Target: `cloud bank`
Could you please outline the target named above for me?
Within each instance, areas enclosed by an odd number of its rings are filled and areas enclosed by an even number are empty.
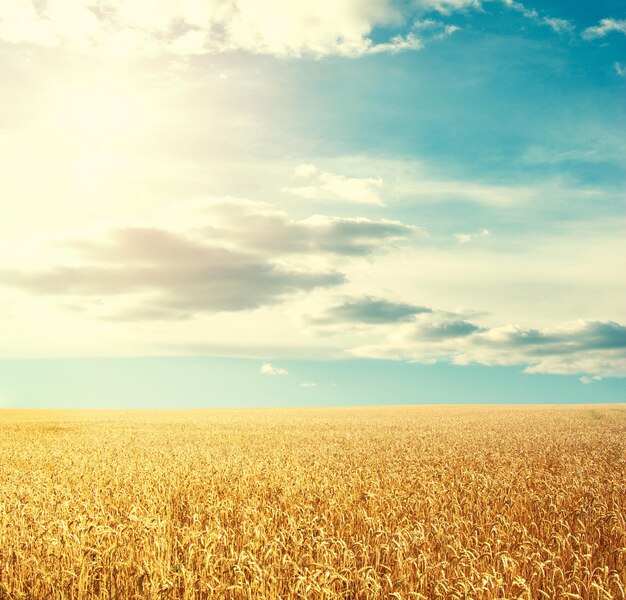
[[[410,16],[417,10],[437,10],[446,13],[479,3],[467,1],[418,2],[414,7],[389,0],[338,0],[334,2],[310,2],[306,0],[263,0],[184,0],[177,2],[166,0],[87,0],[81,3],[70,0],[6,0],[0,9],[0,39],[12,43],[28,43],[48,47],[63,46],[73,51],[84,52],[103,51],[111,54],[170,55],[189,56],[231,51],[239,51],[283,57],[338,55],[348,57],[422,49],[424,41],[413,31],[404,31]],[[397,30],[384,41],[374,42],[371,35],[375,29]]]
[[[56,240],[54,246],[64,257],[53,264],[25,269],[0,269],[0,284],[39,296],[56,296],[62,299],[99,300],[116,299],[118,308],[107,314],[108,318],[149,319],[177,319],[204,312],[233,312],[253,309],[281,302],[289,295],[342,284],[347,278],[334,268],[314,268],[310,263],[316,256],[321,263],[327,257],[336,260],[371,255],[414,234],[414,227],[393,221],[319,216],[297,221],[264,205],[231,200],[178,206],[178,214],[184,221],[190,218],[194,225],[176,229],[154,226],[112,226],[98,237]]]
[[[580,320],[542,329],[525,328],[514,325],[507,325],[496,327],[485,327],[462,318],[456,318],[433,311],[431,315],[424,315],[412,323],[390,330],[382,343],[351,348],[348,352],[354,356],[421,362],[425,363],[448,362],[459,365],[476,364],[505,366],[522,365],[526,373],[545,373],[593,377],[597,380],[606,377],[626,377],[626,326],[612,321],[598,321]]]
[[[336,0],[332,2],[310,2],[306,0],[263,0],[182,0],[178,2],[166,0],[5,0],[0,7],[0,40],[12,44],[31,44],[48,48],[63,48],[72,52],[113,56],[156,56],[189,57],[228,52],[244,52],[285,58],[341,56],[351,58],[378,54],[420,50],[431,40],[440,40],[458,31],[461,27],[423,16],[434,13],[445,16],[470,10],[483,11],[494,0],[417,0],[409,3],[396,0]],[[571,21],[542,14],[515,0],[496,0],[501,4],[539,25],[549,27],[558,34],[570,32],[576,27]],[[584,39],[603,37],[613,31],[626,32],[626,21],[607,17],[583,32]],[[385,32],[385,39],[379,40],[378,32]]]

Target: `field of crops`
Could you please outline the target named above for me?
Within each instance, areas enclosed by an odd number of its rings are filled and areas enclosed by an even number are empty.
[[[546,598],[625,598],[626,570],[626,406],[595,407],[407,407],[168,412],[47,411],[0,410],[0,599],[141,598],[185,599],[192,598]]]

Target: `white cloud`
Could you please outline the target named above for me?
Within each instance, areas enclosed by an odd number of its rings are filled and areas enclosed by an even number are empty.
[[[538,13],[533,9],[527,9],[522,3],[511,0],[502,0],[503,4],[508,7],[521,13],[525,16],[531,18],[537,17]]]
[[[308,178],[314,176],[318,171],[316,166],[312,164],[306,163],[308,164],[303,164],[299,165],[295,168],[293,173],[295,177],[299,177]]]
[[[288,375],[288,371],[286,369],[278,367],[274,367],[271,363],[265,363],[260,367],[259,373],[263,375],[278,376],[284,376]]]
[[[582,37],[587,40],[602,38],[612,32],[616,32],[626,34],[626,19],[620,19],[606,18],[600,20],[599,24],[588,28],[583,31]]]
[[[618,62],[615,62],[614,65],[615,70],[617,74],[621,77],[626,77],[626,65],[622,64]]]
[[[413,197],[417,200],[436,200],[457,199],[493,206],[510,206],[531,201],[537,197],[538,187],[533,188],[524,186],[502,186],[472,181],[460,181],[432,179],[426,177],[422,179],[401,182],[394,190],[401,195]]]
[[[413,30],[421,32],[429,32],[433,37],[429,39],[442,39],[451,35],[462,28],[456,25],[446,25],[445,23],[431,19],[419,19],[413,25]]]
[[[300,384],[302,386],[300,387],[311,388],[318,387],[318,384],[314,382],[309,381],[305,381]]]
[[[603,377],[599,376],[588,376],[586,375],[579,378],[580,381],[585,384],[590,384],[594,383],[603,379]]]
[[[481,9],[481,0],[421,0],[417,3],[424,8],[435,10],[445,15],[448,15],[458,11],[463,11],[469,8],[477,9]]]
[[[384,42],[376,44],[368,44],[366,48],[360,53],[364,54],[372,54],[389,53],[393,54],[407,50],[421,50],[424,46],[424,42],[413,34],[414,33],[410,32],[404,36],[399,34],[391,38],[390,42]]]
[[[206,33],[197,29],[192,29],[173,39],[167,46],[168,51],[177,56],[184,56],[201,55],[206,54],[207,50],[206,45]],[[227,76],[224,73],[220,73],[219,78],[224,80]]]
[[[573,24],[569,21],[564,19],[549,17],[544,17],[543,22],[550,27],[557,33],[563,33],[574,30]]]
[[[318,57],[333,55],[352,57],[378,53],[420,49],[423,44],[413,33],[392,35],[388,41],[376,43],[369,37],[375,28],[401,28],[406,22],[406,11],[391,0],[337,0],[333,2],[310,2],[306,0],[263,0],[184,0],[177,2],[166,0],[86,0],[49,0],[43,4],[34,0],[5,0],[0,9],[0,39],[13,43],[29,43],[47,46],[59,45],[81,52],[156,55],[161,54],[190,55],[242,50],[253,53],[287,57],[310,55]],[[441,2],[451,8],[463,6],[466,2]]]
[[[297,166],[294,173],[295,176],[312,180],[310,184],[305,186],[289,187],[284,190],[309,200],[314,200],[328,202],[337,202],[358,203],[382,206],[384,203],[381,196],[383,185],[383,178],[370,178],[348,177],[325,171],[321,171],[311,164]]]
[[[304,0],[182,0],[178,2],[167,0],[49,0],[44,3],[34,0],[4,0],[0,8],[0,39],[12,43],[29,43],[48,47],[59,46],[78,52],[125,56],[130,55],[161,55],[188,56],[236,51],[284,57],[314,56],[319,57],[334,55],[349,57],[423,49],[425,41],[414,32],[432,30],[429,39],[442,39],[459,30],[457,25],[446,25],[428,18],[416,22],[413,31],[406,32],[407,23],[414,14],[433,10],[446,15],[469,9],[482,9],[480,0],[419,0],[411,7],[393,0],[342,0],[315,2]],[[542,16],[515,0],[502,0],[504,4],[531,19],[560,33],[574,28],[568,20]],[[592,28],[603,33],[587,35],[604,35],[607,27],[619,30],[620,21],[605,18],[600,27]],[[386,41],[373,42],[372,32],[383,28],[393,32]]]
[[[455,234],[455,238],[456,238],[458,244],[464,244],[468,243],[473,239],[473,235],[471,234]]]
[[[458,244],[466,244],[478,238],[484,237],[488,237],[490,235],[490,231],[487,229],[483,229],[476,233],[469,234],[467,233],[463,233],[455,234],[455,238]]]
[[[551,202],[571,202],[573,197],[585,201],[600,198],[604,191],[591,187],[571,187],[561,178],[548,179],[531,183],[517,183],[503,184],[478,179],[470,180],[456,179],[417,161],[371,159],[360,156],[347,156],[330,161],[326,158],[317,157],[297,166],[292,172],[298,185],[283,188],[283,191],[321,202],[324,198],[337,202],[355,203],[359,196],[366,198],[364,204],[399,207],[405,202],[417,203],[428,202],[467,202],[502,208],[539,202],[543,203],[549,198]],[[556,149],[530,147],[523,161],[536,164],[566,160],[583,160],[616,161],[621,147],[602,154],[593,154],[587,141],[584,149],[560,152]]]
[[[46,22],[40,18],[33,4],[23,0],[5,0],[0,7],[0,39],[12,43],[30,43],[48,47],[55,46],[59,40]]]
[[[414,22],[413,28],[416,30],[427,30],[438,27],[441,23],[432,19],[420,19]]]
[[[509,8],[517,12],[521,13],[524,17],[533,21],[540,25],[544,25],[550,27],[555,33],[565,33],[574,29],[574,25],[570,21],[563,19],[546,16],[542,16],[534,9],[529,9],[523,4],[514,0],[502,0],[502,3]]]
[[[284,56],[297,56],[305,53],[320,56],[335,54],[347,56],[356,56],[368,53],[374,45],[368,37],[374,27],[402,23],[402,15],[388,0],[374,4],[366,0],[345,0],[338,2],[310,2],[306,0],[296,0],[286,3],[280,0],[269,0],[260,4],[257,0],[239,0],[231,2],[229,14],[217,22],[225,29],[223,43],[227,48],[248,50],[252,52]]]

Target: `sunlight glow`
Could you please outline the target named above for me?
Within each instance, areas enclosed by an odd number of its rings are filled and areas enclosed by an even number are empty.
[[[72,141],[104,144],[121,138],[125,139],[138,134],[146,122],[148,104],[140,89],[121,78],[108,77],[89,81],[71,81],[57,90],[55,96],[55,110],[51,111],[55,126],[61,128]]]

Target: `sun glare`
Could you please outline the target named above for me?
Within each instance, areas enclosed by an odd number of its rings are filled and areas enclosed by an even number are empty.
[[[53,113],[56,127],[61,128],[64,135],[73,141],[100,145],[139,135],[146,122],[147,110],[149,103],[145,101],[145,95],[139,87],[122,78],[108,77],[85,81],[73,81],[59,87],[54,94],[56,109]]]
[[[103,136],[111,133],[128,132],[136,123],[132,103],[132,96],[125,90],[102,86],[80,91],[69,104],[70,113],[69,121],[73,128],[88,135]]]

